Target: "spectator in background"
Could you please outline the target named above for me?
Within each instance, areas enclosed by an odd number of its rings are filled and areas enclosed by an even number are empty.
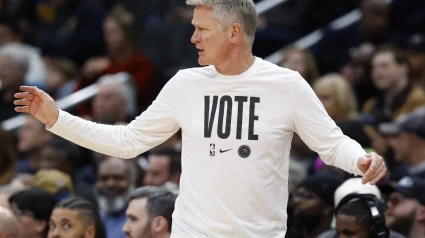
[[[14,216],[12,212],[5,208],[1,207],[0,208],[0,238],[18,238],[19,236],[19,225],[15,217]]]
[[[41,22],[38,27],[35,41],[35,45],[42,49],[43,55],[50,57],[61,58],[67,58],[73,61],[78,65],[81,65],[89,58],[103,54],[105,51],[102,34],[102,23],[107,12],[97,0],[84,1],[80,0],[47,0],[40,2],[38,7],[44,8],[41,18]]]
[[[391,45],[384,45],[378,48],[372,59],[372,78],[375,86],[379,92],[378,96],[367,101],[363,106],[363,112],[371,114],[376,118],[376,123],[387,121],[392,121],[402,114],[411,112],[417,108],[425,104],[425,91],[419,87],[409,83],[409,66],[408,59],[405,53],[395,46]]]
[[[167,185],[171,185],[170,187],[178,188],[180,180],[181,172],[181,153],[173,149],[161,149],[159,148],[151,150],[147,158],[148,162],[148,170],[144,178],[144,185],[161,186]]]
[[[21,31],[19,26],[15,19],[2,18],[0,21],[0,51],[7,51],[12,53],[15,51],[21,51],[25,52],[28,56],[28,69],[25,73],[25,84],[35,85],[41,88],[45,88],[46,71],[46,67],[41,55],[41,51],[39,49],[27,44],[23,43]]]
[[[425,34],[415,34],[408,38],[407,47],[407,53],[409,61],[410,67],[410,76],[412,83],[420,86],[425,89]]]
[[[71,198],[64,200],[55,206],[55,207],[50,218],[49,227],[48,238],[55,238],[59,237],[64,238],[106,238],[106,234],[104,225],[100,217],[99,212],[95,206],[89,202],[79,197],[71,197]]]
[[[394,159],[399,163],[403,163],[407,164],[407,172],[408,174],[425,180],[425,114],[418,114],[412,113],[407,115],[401,115],[405,117],[393,123],[387,123],[379,125],[379,131],[387,137],[388,144],[394,153]]]
[[[46,191],[35,188],[31,188],[16,193],[9,198],[10,207],[17,218],[20,226],[20,238],[26,238],[30,237],[33,238],[46,238],[49,227],[49,219],[53,209],[56,203],[54,196]]]
[[[334,207],[334,191],[341,185],[342,181],[335,177],[323,174],[315,174],[308,177],[300,183],[296,191],[293,195],[294,215],[294,225],[293,229],[289,230],[285,237],[291,238],[295,237],[310,238],[316,237],[323,232],[327,231],[330,227],[333,215]]]
[[[16,170],[17,154],[16,148],[13,140],[12,135],[5,131],[0,128],[0,186],[4,185],[10,182],[14,175]]]
[[[71,61],[67,59],[63,58],[54,58],[49,61],[47,68],[46,91],[56,100],[61,99],[71,94],[76,89],[77,83],[75,78],[77,74],[77,66]]]
[[[403,177],[398,183],[393,193],[390,195],[388,203],[389,208],[386,214],[386,223],[389,228],[402,234],[407,237],[425,237],[425,186],[423,179],[419,179],[414,177]]]
[[[20,173],[28,173],[33,174],[39,169],[39,165],[41,154],[41,150],[44,145],[53,138],[53,134],[45,130],[44,125],[32,117],[26,117],[25,122],[19,129],[18,134],[18,145],[17,143],[18,152],[22,153],[24,157],[19,160],[17,170]]]
[[[311,86],[315,80],[319,77],[319,73],[314,57],[311,52],[307,49],[300,49],[294,46],[286,46],[283,51],[283,58],[281,62],[280,61],[280,66],[286,68],[297,71]]]
[[[136,97],[135,92],[130,83],[124,82],[119,82],[120,78],[127,77],[128,75],[124,73],[119,74],[102,76],[99,80],[99,90],[92,102],[92,120],[98,123],[109,124],[124,123],[122,122],[128,123],[135,116],[137,111],[136,106]]]
[[[365,115],[360,118],[365,125],[364,130],[372,142],[372,146],[375,151],[380,154],[386,154],[387,150],[387,145],[384,139],[379,133],[376,128],[379,123],[392,121],[402,114],[412,112],[417,108],[425,104],[425,93],[423,89],[416,85],[412,85],[409,81],[409,73],[408,58],[401,50],[394,46],[390,45],[384,45],[377,50],[372,58],[372,76],[373,82],[378,91],[378,95],[365,103],[362,110]]]
[[[360,4],[361,16],[360,21],[343,29],[338,29],[327,34],[317,43],[311,47],[311,49],[318,63],[320,71],[325,74],[333,72],[338,72],[348,63],[350,58],[349,53],[352,48],[360,45],[361,43],[368,42],[374,45],[379,45],[388,41],[389,37],[390,17],[390,6],[387,0],[361,0]]]
[[[29,60],[28,53],[24,50],[19,50],[11,51],[7,49],[5,50],[0,49],[0,122],[15,116],[17,116],[17,112],[15,112],[13,104],[13,94],[19,90],[19,86],[25,82],[25,76],[28,70],[29,64]]]
[[[336,229],[339,235],[332,236],[344,238],[347,237],[396,237],[390,235],[390,231],[385,224],[385,217],[386,205],[383,200],[379,199],[374,194],[350,194],[345,197],[342,200],[335,210],[336,222]]]
[[[130,194],[135,188],[135,172],[132,167],[134,166],[127,161],[119,158],[109,157],[100,163],[99,167],[97,185],[97,196],[101,217],[105,225],[107,237],[112,238],[124,238],[125,234],[122,232],[122,228],[126,220],[125,212],[127,208]]]
[[[133,77],[138,98],[137,102],[140,107],[144,108],[151,104],[157,92],[154,66],[147,58],[138,51],[138,44],[137,27],[135,24],[135,20],[133,15],[121,6],[116,6],[109,14],[104,23],[104,35],[107,48],[107,55],[104,57],[90,58],[84,65],[82,71],[82,77],[80,78],[78,90],[94,82],[100,76],[107,74],[115,74],[121,72],[127,72]]]
[[[151,186],[147,186],[136,189],[131,193],[129,206],[126,212],[127,220],[122,229],[128,238],[137,238],[141,237],[158,238],[169,238],[170,236],[172,224],[172,215],[174,210],[174,206],[177,195],[170,192],[165,189]]]
[[[94,204],[96,204],[96,200],[93,193],[94,186],[85,175],[84,171],[86,167],[78,168],[79,160],[81,160],[80,153],[79,154],[77,146],[59,137],[55,137],[42,147],[41,151],[41,155],[39,163],[39,169],[50,169],[57,170],[61,171],[71,177],[72,181],[72,185],[74,192],[75,196],[83,197]]]
[[[72,186],[72,182],[70,176],[60,171],[54,170],[49,170],[39,169],[31,181],[31,187],[41,189],[48,192],[53,195],[58,202],[67,198],[68,198],[74,194],[74,191]]]
[[[350,51],[350,60],[346,66],[341,70],[341,73],[345,79],[347,79],[350,84],[353,88],[357,100],[357,104],[361,106],[369,99],[376,95],[376,89],[372,81],[371,76],[371,65],[370,61],[376,49],[376,48],[373,44],[365,42]]]
[[[321,101],[330,117],[334,120],[337,124],[346,121],[353,120],[357,119],[358,115],[356,99],[353,91],[348,82],[341,75],[337,74],[328,74],[321,77],[314,83],[313,88],[318,97]]]

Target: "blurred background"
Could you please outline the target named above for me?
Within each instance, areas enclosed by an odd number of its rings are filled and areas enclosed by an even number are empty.
[[[160,146],[133,159],[124,161],[90,151],[59,138],[44,129],[43,125],[32,118],[14,112],[13,95],[22,84],[35,85],[49,93],[65,111],[99,123],[127,124],[149,106],[166,82],[180,69],[197,66],[197,51],[190,41],[194,28],[190,23],[193,9],[185,5],[185,0],[0,0],[0,206],[10,206],[8,199],[15,193],[34,187],[48,191],[59,201],[70,196],[80,196],[98,206],[105,224],[119,222],[124,225],[128,194],[135,188],[147,185],[165,187],[177,193],[181,170],[181,136],[180,131]],[[418,220],[415,211],[425,206],[414,196],[400,195],[395,199],[393,193],[397,183],[407,176],[425,182],[425,0],[256,0],[259,17],[253,54],[280,66],[298,71],[312,87],[330,115],[346,135],[357,141],[368,151],[375,151],[384,157],[388,165],[388,174],[374,188],[374,194],[388,202],[387,223],[390,228],[408,237],[416,223],[425,224],[425,217]],[[296,134],[292,142],[289,174],[288,237],[314,237],[334,227],[332,211],[335,207],[336,189],[354,177],[341,170],[325,165],[318,154],[308,148]],[[409,199],[416,202],[407,213],[398,214],[397,204]],[[119,228],[107,228],[108,237],[126,237]],[[314,181],[322,181],[318,186]]]

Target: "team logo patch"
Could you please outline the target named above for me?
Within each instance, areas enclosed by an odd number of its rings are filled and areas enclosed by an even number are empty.
[[[251,149],[247,146],[245,145],[243,145],[239,147],[238,152],[239,156],[243,158],[245,158],[249,157],[251,153]]]

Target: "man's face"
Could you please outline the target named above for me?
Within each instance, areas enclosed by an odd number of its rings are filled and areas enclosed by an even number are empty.
[[[128,208],[126,212],[127,220],[123,227],[123,232],[126,234],[127,238],[150,238],[152,237],[149,218],[147,210],[147,198],[138,198],[140,199],[135,199],[131,201]]]
[[[103,210],[115,212],[124,208],[127,202],[127,196],[130,191],[131,180],[130,177],[130,172],[127,166],[125,161],[120,159],[114,158],[108,160],[104,162],[100,165],[99,170],[97,182],[97,190],[99,198],[99,204]],[[104,205],[103,200],[105,203]]]
[[[54,209],[50,218],[48,238],[94,238],[94,232],[89,232],[89,228],[90,229],[94,230],[93,225],[90,226],[83,221],[79,216],[78,211],[69,209],[64,209],[58,208],[60,209]]]
[[[52,134],[44,129],[43,124],[42,124],[32,117],[27,117],[27,119],[23,126],[20,127],[18,134],[18,150],[21,152],[29,152],[40,147],[52,138]]]
[[[39,163],[38,168],[41,169],[55,169],[69,174],[72,175],[71,173],[73,170],[73,166],[71,163],[67,162],[65,156],[60,149],[54,146],[50,145],[45,145],[41,150],[41,155],[39,159]]]
[[[199,54],[198,63],[203,66],[206,65],[212,65],[217,66],[222,62],[228,57],[228,53],[231,46],[230,37],[229,37],[231,33],[224,31],[220,28],[220,24],[217,20],[213,18],[212,12],[212,8],[204,5],[199,5],[195,7],[192,23],[195,27],[194,33],[190,41],[195,44],[196,48],[199,49]]]
[[[391,147],[394,153],[394,157],[397,162],[401,162],[406,160],[408,157],[410,151],[409,146],[409,140],[408,135],[404,133],[400,133],[400,134],[389,136],[387,138],[388,145]]]
[[[5,25],[0,25],[0,47],[4,45],[5,44],[17,41],[18,39],[16,35],[15,35],[13,31],[9,26]]]
[[[125,104],[125,100],[119,91],[119,89],[114,85],[102,85],[99,90],[98,94],[94,97],[93,104],[93,116],[95,121],[100,123],[111,124],[115,124],[118,120],[122,120],[126,118],[119,118],[123,115],[125,115],[125,111],[126,107]]]
[[[303,187],[301,187],[296,190],[293,197],[294,213],[294,218],[295,223],[299,225],[308,229],[312,229],[319,223],[320,219],[323,219],[325,207],[327,206],[318,196],[317,194],[310,190]]]
[[[357,223],[356,219],[357,218],[353,216],[349,216],[340,214],[341,215],[337,215],[336,220],[336,229],[338,233],[340,238],[357,238],[368,237],[368,230],[363,226]]]
[[[47,220],[44,226],[35,220],[33,213],[30,211],[24,211],[19,209],[15,203],[11,204],[11,209],[12,211],[15,215],[18,221],[20,229],[20,238],[35,237],[39,236],[47,226]]]
[[[3,88],[7,88],[14,87],[14,86],[22,84],[24,82],[25,70],[24,70],[13,63],[11,58],[5,56],[1,56],[0,59],[0,79],[2,87]]]
[[[399,81],[402,78],[407,76],[407,71],[404,65],[400,65],[395,61],[393,53],[389,52],[380,52],[373,57],[372,62],[372,76],[374,84],[378,90],[383,91],[390,91],[394,89],[397,85]]]
[[[416,215],[416,211],[420,209],[421,205],[417,201],[416,199],[409,198],[405,197],[397,192],[393,192],[390,196],[388,200],[388,209],[386,213],[386,221],[387,227],[404,235],[408,236],[411,229],[415,220]]]
[[[144,177],[144,185],[160,186],[164,185],[170,178],[170,158],[166,155],[150,155],[148,158],[149,168],[145,176]]]
[[[383,40],[389,27],[389,19],[390,9],[388,5],[385,0],[364,0],[361,5],[362,16],[360,20],[360,24],[363,34],[364,40],[371,41],[376,41]]]

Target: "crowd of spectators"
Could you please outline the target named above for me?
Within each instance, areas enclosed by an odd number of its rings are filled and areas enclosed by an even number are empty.
[[[288,187],[289,191],[288,206],[288,237],[366,237],[376,231],[375,223],[382,223],[389,237],[425,237],[425,5],[424,0],[349,0],[345,1],[307,0],[290,0],[261,15],[253,49],[254,55],[265,57],[281,48],[282,59],[279,65],[299,72],[312,87],[329,115],[347,136],[357,141],[367,152],[374,151],[383,156],[388,167],[388,174],[376,185],[362,185],[360,179],[337,168],[328,166],[295,133],[291,148]],[[180,69],[197,66],[196,49],[190,42],[192,10],[181,0],[0,0],[0,123],[15,117],[13,96],[22,84],[38,86],[58,101],[96,83],[99,89],[95,96],[65,110],[91,121],[113,125],[127,124],[150,105],[163,85]],[[25,116],[23,125],[11,131],[0,129],[0,237],[91,237],[96,238],[145,237],[169,237],[175,200],[179,193],[179,183],[181,172],[181,131],[150,151],[128,160],[111,157],[91,151],[60,138],[45,130],[45,126],[30,116]],[[361,14],[359,22],[338,29],[327,29],[329,22],[357,8]],[[318,28],[324,28],[325,34],[309,48],[298,48],[293,42]],[[374,205],[381,220],[377,221],[371,209]]]

